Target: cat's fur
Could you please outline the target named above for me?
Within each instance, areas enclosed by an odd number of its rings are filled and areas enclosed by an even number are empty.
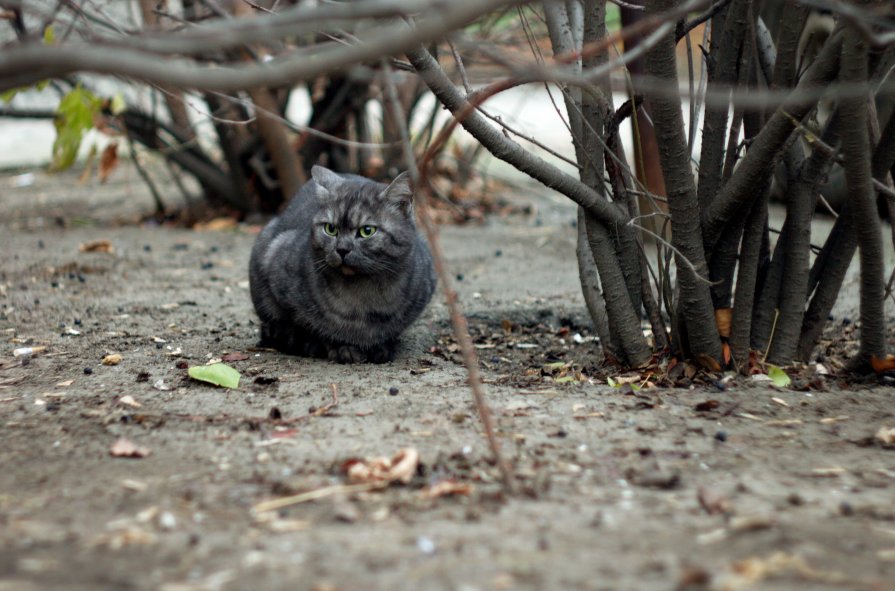
[[[341,363],[390,361],[394,358],[398,337],[420,314],[432,297],[436,282],[429,248],[415,227],[413,212],[413,191],[407,173],[401,174],[388,186],[358,176],[337,174],[318,165],[312,168],[312,180],[303,185],[286,210],[270,222],[259,235],[252,250],[249,271],[252,301],[261,320],[261,344],[292,354],[328,358]],[[370,237],[360,237],[364,226],[377,228]]]

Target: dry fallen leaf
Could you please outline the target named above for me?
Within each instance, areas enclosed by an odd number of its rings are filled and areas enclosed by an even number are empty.
[[[731,328],[733,309],[729,307],[719,308],[715,310],[715,318],[719,336],[726,338],[729,338],[731,333]]]
[[[427,487],[422,490],[421,494],[423,498],[431,499],[443,496],[460,495],[468,496],[472,492],[473,488],[472,484],[468,483],[459,482],[452,480],[443,480],[435,484]]]
[[[703,370],[711,372],[721,372],[721,367],[718,361],[714,358],[704,353],[698,353],[695,357],[694,362]]]
[[[201,222],[194,225],[193,228],[196,231],[218,231],[231,229],[236,227],[237,223],[237,220],[231,217],[219,217],[206,222]]]
[[[890,427],[882,426],[875,435],[875,439],[876,439],[885,445],[895,445],[895,427]]]
[[[365,460],[355,459],[348,460],[343,466],[349,481],[355,483],[388,483],[395,482],[408,483],[416,473],[419,462],[419,452],[413,448],[404,448],[396,453],[392,458],[382,457],[370,458]]]
[[[110,454],[114,457],[137,458],[143,458],[150,455],[151,451],[147,448],[138,446],[129,440],[122,437],[114,442],[110,449]]]
[[[98,239],[82,243],[79,247],[79,252],[102,253],[114,253],[114,248],[110,240],[106,239]]]
[[[709,515],[720,514],[725,514],[731,512],[732,508],[730,501],[724,494],[717,490],[704,487],[698,487],[697,496],[700,505]]]
[[[811,471],[812,475],[819,477],[837,477],[847,472],[845,468],[839,467],[830,467],[828,468],[816,468]]]
[[[744,516],[737,516],[732,518],[729,523],[730,530],[734,532],[747,532],[768,529],[775,526],[777,522],[776,518],[771,515],[748,515]]]
[[[138,402],[130,395],[126,395],[121,397],[118,401],[121,404],[137,408],[143,406]]]
[[[225,362],[243,361],[249,359],[249,355],[245,353],[239,352],[233,352],[222,355],[221,360]]]
[[[726,366],[730,366],[732,359],[732,355],[729,343],[725,342],[722,342],[722,359],[725,365]]]
[[[105,547],[111,550],[117,550],[129,546],[149,545],[157,543],[157,537],[154,533],[147,531],[141,527],[134,526],[130,526],[123,529],[102,534],[93,539],[90,545]]]
[[[103,151],[99,163],[99,179],[101,183],[105,183],[108,179],[111,173],[116,167],[118,163],[118,154],[117,152],[118,146],[117,142],[110,142]]]
[[[118,365],[122,360],[122,355],[115,353],[117,354],[110,354],[105,356],[102,360],[102,364],[107,366],[111,366]]]
[[[878,374],[895,370],[895,355],[889,353],[883,360],[873,355],[871,357],[871,365],[874,371]]]

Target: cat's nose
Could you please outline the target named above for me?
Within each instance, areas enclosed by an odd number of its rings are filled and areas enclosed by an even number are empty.
[[[351,251],[351,249],[349,248],[341,247],[337,247],[336,250],[340,257],[344,259]]]

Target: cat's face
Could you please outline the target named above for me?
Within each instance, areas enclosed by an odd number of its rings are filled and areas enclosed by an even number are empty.
[[[323,272],[339,273],[347,277],[358,275],[371,276],[396,274],[401,271],[404,261],[414,242],[416,229],[413,222],[412,193],[406,174],[400,176],[386,188],[371,182],[341,177],[321,167],[313,167],[312,176],[317,185],[318,208],[313,220],[312,240],[317,258],[317,268]]]

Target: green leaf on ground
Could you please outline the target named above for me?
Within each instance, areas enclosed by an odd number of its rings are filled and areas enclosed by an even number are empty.
[[[230,366],[223,363],[217,363],[209,365],[190,367],[188,373],[191,378],[227,388],[237,388],[241,377],[240,373]]]
[[[635,382],[628,379],[620,380],[616,380],[611,377],[607,377],[607,383],[610,387],[617,388],[622,388],[626,385],[630,386],[631,391],[636,392],[641,390],[641,386]]]
[[[101,106],[101,100],[90,92],[82,88],[79,83],[75,88],[62,98],[57,109],[54,124],[58,133],[53,145],[50,171],[62,171],[72,166],[76,159],[81,142],[85,133],[94,127],[94,116],[100,112]]]
[[[780,388],[785,388],[789,386],[791,382],[791,378],[786,373],[786,372],[779,367],[774,365],[769,365],[767,375],[772,381],[774,385]]]

